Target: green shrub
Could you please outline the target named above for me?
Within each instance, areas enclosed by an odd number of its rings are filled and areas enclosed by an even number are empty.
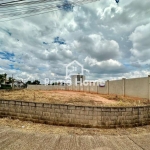
[[[4,85],[2,84],[0,88],[1,89],[12,89],[11,85]]]

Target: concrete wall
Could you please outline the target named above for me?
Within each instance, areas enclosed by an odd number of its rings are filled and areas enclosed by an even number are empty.
[[[108,89],[109,91],[108,86],[108,80],[105,84],[105,87],[98,87],[98,93],[101,94],[109,94],[109,93]]]
[[[113,81],[109,81],[109,94],[111,94],[122,95],[123,91],[123,81],[121,80],[117,80]]]
[[[93,93],[98,93],[98,88],[100,88],[96,85],[92,86],[91,85],[89,89],[90,91],[88,92]]]
[[[134,96],[142,98],[148,98],[149,94],[148,88],[149,90],[149,84],[148,79],[149,81],[148,77],[144,77],[146,78],[138,78],[125,80],[125,95],[132,96]]]
[[[0,117],[10,117],[14,119],[26,120],[36,122],[52,124],[59,125],[77,126],[94,127],[109,127],[107,128],[116,127],[129,127],[141,125],[146,125],[150,123],[150,106],[136,107],[101,107],[85,106],[63,105],[59,104],[37,103],[32,102],[14,101],[4,100],[0,100]]]
[[[46,85],[28,85],[28,89],[37,90],[64,90],[81,91],[93,93],[106,94],[113,94],[118,95],[129,96],[142,98],[149,99],[150,101],[150,76],[142,78],[129,79],[126,79],[110,81],[106,81],[105,87],[99,87],[99,85],[91,85],[83,86],[79,85],[63,86],[59,86],[55,85],[55,86],[50,85],[44,86]]]

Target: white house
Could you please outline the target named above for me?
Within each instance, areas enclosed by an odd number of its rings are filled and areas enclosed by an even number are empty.
[[[71,83],[74,85],[78,84],[82,84],[85,80],[85,76],[83,75],[77,74],[79,75],[72,75],[71,78]]]

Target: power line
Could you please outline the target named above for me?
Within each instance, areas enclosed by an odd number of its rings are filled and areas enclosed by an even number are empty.
[[[38,11],[40,12],[48,9],[53,9],[58,6],[63,6],[64,4],[59,3],[62,1],[60,0],[51,0],[51,3],[51,4],[46,5],[48,4],[34,6],[32,7],[23,7],[23,10],[22,8],[18,9],[15,10],[15,9],[8,10],[7,8],[7,13],[5,10],[1,11],[0,10],[1,16],[0,14],[1,19],[3,18],[7,18],[11,17],[16,16],[35,13]],[[42,0],[43,3],[44,2],[50,2],[49,0]],[[35,1],[37,2],[41,2],[41,1]]]
[[[61,7],[66,5],[67,4],[63,4],[57,3],[58,4],[45,5],[47,6],[43,5],[45,6],[40,5],[40,7],[38,6],[29,8],[31,7],[28,8],[30,9],[17,10],[11,13],[9,11],[4,13],[1,15],[0,14],[1,18],[8,18],[10,15],[10,17],[18,15],[23,15],[31,13],[34,13],[38,11],[44,11],[44,10],[57,8],[58,6]],[[77,3],[81,2],[82,1],[78,1]],[[72,3],[71,3],[72,5],[74,4]]]
[[[4,8],[0,8],[0,12],[9,12],[14,11],[12,12],[16,11],[20,11],[30,9],[40,8],[40,7],[53,5],[56,4],[54,5],[59,4],[63,4],[61,3],[63,2],[59,1],[56,3],[55,4],[52,0],[51,3],[47,3],[43,4],[45,3],[41,4],[33,5],[29,6],[31,5],[27,6],[22,6],[9,9]],[[55,1],[56,0],[54,0],[54,1]]]
[[[35,13],[42,11],[44,11],[48,9],[50,9],[50,11],[54,9],[56,10],[54,11],[61,9],[62,9],[66,6],[67,8],[67,3],[66,5],[64,4],[59,5],[59,8],[58,5],[59,4],[55,5],[54,5],[50,7],[47,7],[47,6],[41,9],[34,9],[29,11],[29,10],[24,12],[24,14],[22,14],[23,12],[23,11],[11,13],[10,14],[6,13],[2,15],[1,14],[1,18],[7,18],[11,16],[12,17],[16,16],[30,14]],[[80,5],[93,2],[98,0],[91,0],[93,1],[89,0],[81,0],[83,1],[78,1],[75,3],[71,2],[73,3],[68,3],[73,6]],[[9,20],[13,20],[14,18],[13,19],[9,19]],[[26,17],[28,16],[24,16],[22,17]],[[4,22],[2,21],[0,21],[0,22]],[[36,15],[38,14],[33,14]],[[42,12],[44,13],[46,12]]]
[[[20,17],[6,20],[2,21],[0,21],[1,22],[9,21],[23,18],[34,16],[47,13],[59,10],[64,9],[62,8],[58,8],[48,11],[40,13],[38,13],[30,15]],[[86,0],[87,1],[86,3],[84,1],[85,1],[85,0],[83,1],[81,2],[84,2],[84,3],[78,4],[77,2],[76,6],[78,6],[82,4],[87,4],[90,3],[97,1],[98,0],[94,0],[90,1],[92,0],[88,1]]]
[[[55,2],[59,1],[63,2],[60,0],[39,0],[37,1],[32,1],[19,3],[15,3],[4,5],[0,5],[0,8],[6,8],[10,7],[23,6],[28,5],[28,6],[32,4],[36,5],[34,4],[36,4],[48,2]]]
[[[39,7],[46,6],[44,5],[49,5],[49,4],[40,4],[40,5],[28,7],[27,6],[22,8],[8,9],[4,8],[0,8],[0,12],[7,12],[10,11],[8,12],[14,11],[12,12],[22,10],[33,9]],[[51,5],[53,4],[50,4],[50,6]],[[4,9],[4,10],[3,11],[3,9]]]
[[[16,1],[12,1],[3,3],[0,4],[0,19],[4,19],[5,18],[21,16],[21,17],[9,19],[7,20],[0,21],[1,22],[7,21],[14,20],[27,17],[33,16],[46,13],[53,11],[59,10],[60,9],[69,10],[73,9],[74,6],[78,6],[81,5],[98,1],[99,0],[81,0],[73,2],[75,1],[71,0],[67,1],[64,0],[62,3],[62,0],[34,0],[30,1],[22,0],[14,0]],[[8,9],[9,6],[11,8],[13,7],[14,9]],[[119,1],[120,0],[116,0],[117,4]],[[26,6],[28,7],[23,7]],[[7,7],[7,10],[4,9],[6,9]],[[44,3],[46,4],[43,4]],[[42,4],[44,5],[41,5]],[[50,11],[47,11],[48,10]],[[30,14],[32,15],[29,15]]]
[[[19,0],[17,1],[13,1],[2,3],[0,3],[0,5],[12,3],[17,2],[24,1],[26,0]]]

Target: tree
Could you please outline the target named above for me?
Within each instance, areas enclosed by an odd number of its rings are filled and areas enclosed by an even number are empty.
[[[4,83],[4,79],[3,75],[0,74],[0,85],[3,81]]]
[[[31,81],[27,81],[26,84],[32,84],[32,82]]]
[[[11,77],[8,78],[9,83],[15,82],[13,81],[15,80]]]
[[[5,82],[6,82],[7,76],[6,72],[4,75]]]
[[[36,80],[31,83],[34,85],[39,85],[40,83],[40,81]]]
[[[1,84],[5,81],[6,81],[7,76],[6,72],[5,74],[0,74],[0,84]]]

